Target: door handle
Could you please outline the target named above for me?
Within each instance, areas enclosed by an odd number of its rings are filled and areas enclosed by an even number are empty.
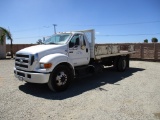
[[[88,48],[86,48],[86,52],[88,52]]]
[[[73,53],[73,51],[69,51],[69,53]]]

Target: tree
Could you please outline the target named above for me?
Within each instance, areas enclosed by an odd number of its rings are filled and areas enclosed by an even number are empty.
[[[145,38],[144,43],[148,43],[148,39],[146,39]]]
[[[35,43],[39,44],[43,44],[42,40],[40,39]]]
[[[2,34],[0,36],[0,44],[3,44],[5,36],[6,38],[7,36],[7,40],[8,38],[11,42],[11,47],[10,45],[11,53],[11,58],[13,58],[12,42],[13,42],[13,41],[11,33],[6,29],[2,27],[0,27],[0,29],[2,32]]]
[[[151,39],[152,43],[157,43],[158,41],[158,39],[154,37],[154,38]]]

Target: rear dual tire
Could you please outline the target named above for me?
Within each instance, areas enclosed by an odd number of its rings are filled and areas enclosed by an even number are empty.
[[[122,72],[126,70],[127,66],[127,61],[126,57],[120,57],[116,62],[115,66],[117,70],[117,71]]]

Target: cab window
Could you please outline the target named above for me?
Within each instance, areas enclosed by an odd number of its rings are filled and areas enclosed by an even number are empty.
[[[74,35],[70,41],[69,44],[69,48],[78,47],[80,44],[79,35],[77,34],[78,35]]]

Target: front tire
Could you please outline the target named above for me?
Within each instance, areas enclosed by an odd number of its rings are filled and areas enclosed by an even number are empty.
[[[48,84],[49,88],[53,91],[57,91],[57,92],[66,90],[69,86],[71,82],[71,81],[73,78],[73,74],[69,68],[67,66],[63,65],[60,65],[56,67],[52,72],[50,76]]]

